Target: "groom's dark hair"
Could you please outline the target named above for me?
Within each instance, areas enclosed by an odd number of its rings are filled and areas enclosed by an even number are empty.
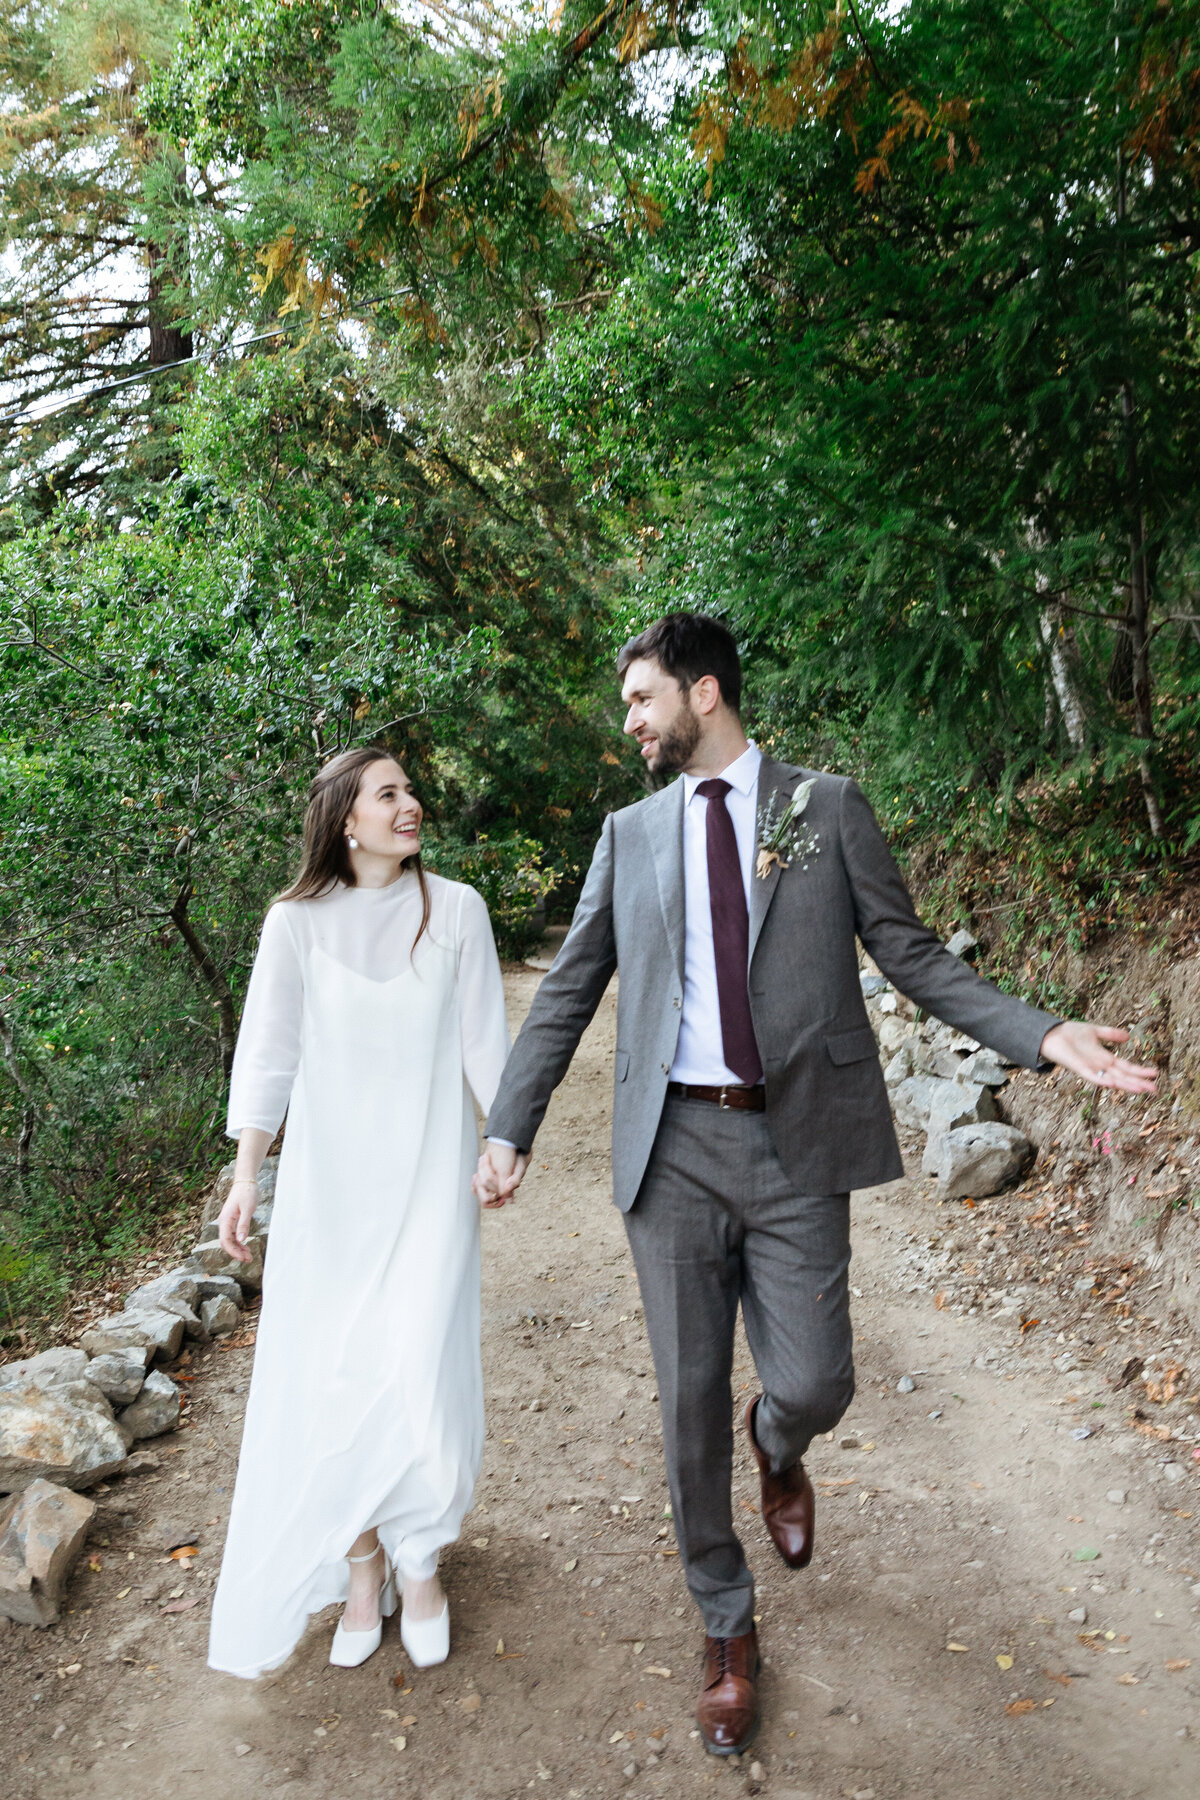
[[[622,646],[617,657],[618,673],[623,677],[632,662],[642,659],[655,660],[666,674],[676,679],[685,693],[696,680],[709,674],[717,680],[722,699],[735,713],[740,711],[742,672],[735,639],[725,626],[708,616],[680,611],[665,615]]]

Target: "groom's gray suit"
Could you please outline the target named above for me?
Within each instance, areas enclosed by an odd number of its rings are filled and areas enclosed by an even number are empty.
[[[765,1080],[765,1112],[737,1112],[667,1095],[684,997],[683,781],[607,818],[568,937],[541,985],[508,1063],[487,1123],[487,1135],[527,1150],[615,968],[620,968],[613,1129],[613,1185],[635,1255],[658,1376],[676,1529],[688,1579],[711,1636],[735,1636],[751,1628],[753,1587],[731,1524],[729,1373],[738,1300],[765,1392],[754,1422],[759,1443],[778,1471],[795,1464],[816,1432],[833,1428],[853,1393],[847,1289],[849,1191],[891,1180],[904,1172],[859,977],[856,937],[900,991],[935,1015],[1028,1067],[1038,1066],[1041,1041],[1058,1019],[999,992],[950,954],[920,921],[868,802],[855,782],[762,759],[758,784],[758,815],[773,792],[786,799],[804,777],[816,776],[804,817],[819,849],[750,882],[748,998]]]

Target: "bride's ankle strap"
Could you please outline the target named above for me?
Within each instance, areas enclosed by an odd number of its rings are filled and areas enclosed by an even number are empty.
[[[380,1543],[370,1552],[361,1556],[352,1556],[348,1555],[346,1559],[349,1563],[356,1564],[368,1562],[374,1559],[375,1556],[380,1553],[383,1547]]]

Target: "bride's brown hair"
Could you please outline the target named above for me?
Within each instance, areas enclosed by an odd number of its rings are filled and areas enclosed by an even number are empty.
[[[364,745],[339,753],[322,768],[310,787],[303,827],[303,852],[300,866],[290,886],[276,897],[279,901],[313,899],[327,894],[339,881],[352,888],[357,885],[345,837],[345,826],[360,790],[364,773],[370,767],[382,761],[398,761],[391,752],[380,746]],[[432,899],[419,852],[405,861],[405,866],[415,868],[421,890],[422,908],[420,925],[413,944],[413,950],[429,926]]]

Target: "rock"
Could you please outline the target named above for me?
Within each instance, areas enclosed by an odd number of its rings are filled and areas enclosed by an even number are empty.
[[[197,1245],[189,1260],[190,1266],[198,1272],[208,1276],[225,1276],[234,1279],[244,1291],[257,1292],[262,1287],[264,1237],[250,1237],[246,1246],[251,1252],[250,1261],[242,1262],[228,1256],[217,1242]]]
[[[934,1090],[937,1084],[934,1079],[926,1075],[915,1074],[898,1083],[891,1091],[892,1108],[896,1119],[900,1124],[915,1129],[924,1129],[928,1121]]]
[[[948,1049],[938,1049],[933,1052],[931,1072],[939,1078],[952,1082],[958,1082],[965,1057],[956,1051]]]
[[[1180,1463],[1168,1462],[1163,1465],[1163,1476],[1169,1482],[1174,1484],[1183,1481],[1185,1474],[1185,1469]]]
[[[182,1400],[181,1391],[163,1371],[153,1370],[148,1376],[136,1401],[118,1416],[117,1424],[127,1443],[157,1436],[172,1429],[178,1424]]]
[[[966,1085],[951,1081],[939,1081],[931,1099],[927,1128],[931,1145],[951,1130],[996,1120],[996,1109],[991,1090],[983,1085]],[[936,1159],[933,1166],[924,1169],[926,1173],[936,1173]]]
[[[0,1512],[0,1614],[21,1623],[37,1626],[53,1625],[59,1618],[64,1584],[82,1549],[95,1508],[94,1503],[41,1477],[32,1481],[16,1499]]]
[[[871,1000],[891,991],[891,985],[884,976],[877,974],[869,974],[864,972],[860,974],[860,983],[864,999]]]
[[[1107,1491],[1106,1495],[1106,1499],[1108,1503],[1118,1506],[1122,1506],[1126,1503],[1127,1497],[1126,1491],[1114,1488]]]
[[[753,1761],[750,1766],[749,1771],[749,1779],[756,1782],[762,1782],[765,1778],[765,1770],[761,1762]]]
[[[1079,1606],[1070,1610],[1066,1615],[1069,1622],[1077,1624],[1082,1624],[1086,1623],[1088,1614],[1086,1606]]]
[[[185,1321],[172,1312],[148,1308],[131,1311],[104,1319],[81,1334],[80,1343],[94,1356],[131,1347],[146,1346],[153,1356],[168,1361],[178,1354],[184,1337]]]
[[[914,1074],[915,1060],[913,1045],[907,1041],[902,1043],[885,1067],[884,1074],[885,1083],[890,1088],[894,1088]]]
[[[202,1227],[217,1219],[227,1196],[234,1175],[235,1164],[231,1162],[222,1168],[204,1203],[201,1221]],[[261,1205],[273,1201],[279,1157],[267,1157],[257,1177]]]
[[[897,1391],[903,1394],[908,1394],[914,1392],[916,1388],[916,1383],[912,1377],[906,1374],[899,1379],[897,1383]]]
[[[146,1347],[127,1347],[118,1351],[107,1352],[92,1359],[87,1366],[86,1379],[100,1390],[109,1401],[117,1405],[127,1405],[136,1399],[145,1379]]]
[[[966,928],[961,928],[950,937],[945,946],[949,953],[957,958],[968,960],[972,959],[972,954],[978,947],[978,941]]]
[[[936,1167],[926,1171],[937,1175],[937,1198],[981,1197],[993,1194],[1020,1175],[1034,1153],[1032,1143],[1017,1128],[995,1121],[952,1128],[937,1140]]]
[[[171,1519],[158,1522],[157,1531],[158,1538],[163,1550],[168,1553],[178,1547],[199,1544],[199,1528],[185,1520]]]
[[[893,1015],[886,1015],[879,1018],[877,1026],[877,1036],[881,1051],[884,1055],[891,1056],[911,1037],[911,1028],[907,1020]]]
[[[87,1487],[117,1469],[125,1458],[126,1448],[106,1398],[90,1382],[80,1381],[43,1389],[32,1383],[0,1387],[0,1493],[20,1491],[42,1478],[72,1488]]]
[[[183,1320],[185,1336],[189,1339],[207,1342],[208,1335],[198,1314],[192,1307],[180,1299],[168,1298],[159,1302],[161,1309]]]
[[[236,1330],[241,1322],[241,1314],[238,1306],[226,1296],[222,1295],[201,1302],[201,1318],[208,1334],[214,1337],[224,1335]]]
[[[204,1301],[223,1297],[229,1299],[236,1307],[241,1308],[244,1300],[243,1290],[233,1277],[219,1275],[214,1276],[203,1276],[198,1279],[199,1301],[202,1309]]]
[[[844,1450],[858,1450],[861,1446],[861,1441],[857,1436],[851,1435],[844,1435],[839,1442],[839,1447]]]
[[[181,1267],[144,1284],[132,1292],[126,1300],[125,1310],[140,1310],[155,1307],[167,1300],[180,1300],[190,1308],[194,1308],[198,1300],[198,1290],[196,1277],[191,1271]]]
[[[997,1055],[985,1047],[968,1055],[960,1062],[955,1079],[964,1083],[981,1084],[991,1088],[1000,1088],[1007,1084],[1008,1076]]]
[[[52,1348],[25,1360],[8,1364],[0,1369],[0,1386],[31,1383],[44,1389],[83,1379],[89,1360],[86,1350],[70,1347]]]

